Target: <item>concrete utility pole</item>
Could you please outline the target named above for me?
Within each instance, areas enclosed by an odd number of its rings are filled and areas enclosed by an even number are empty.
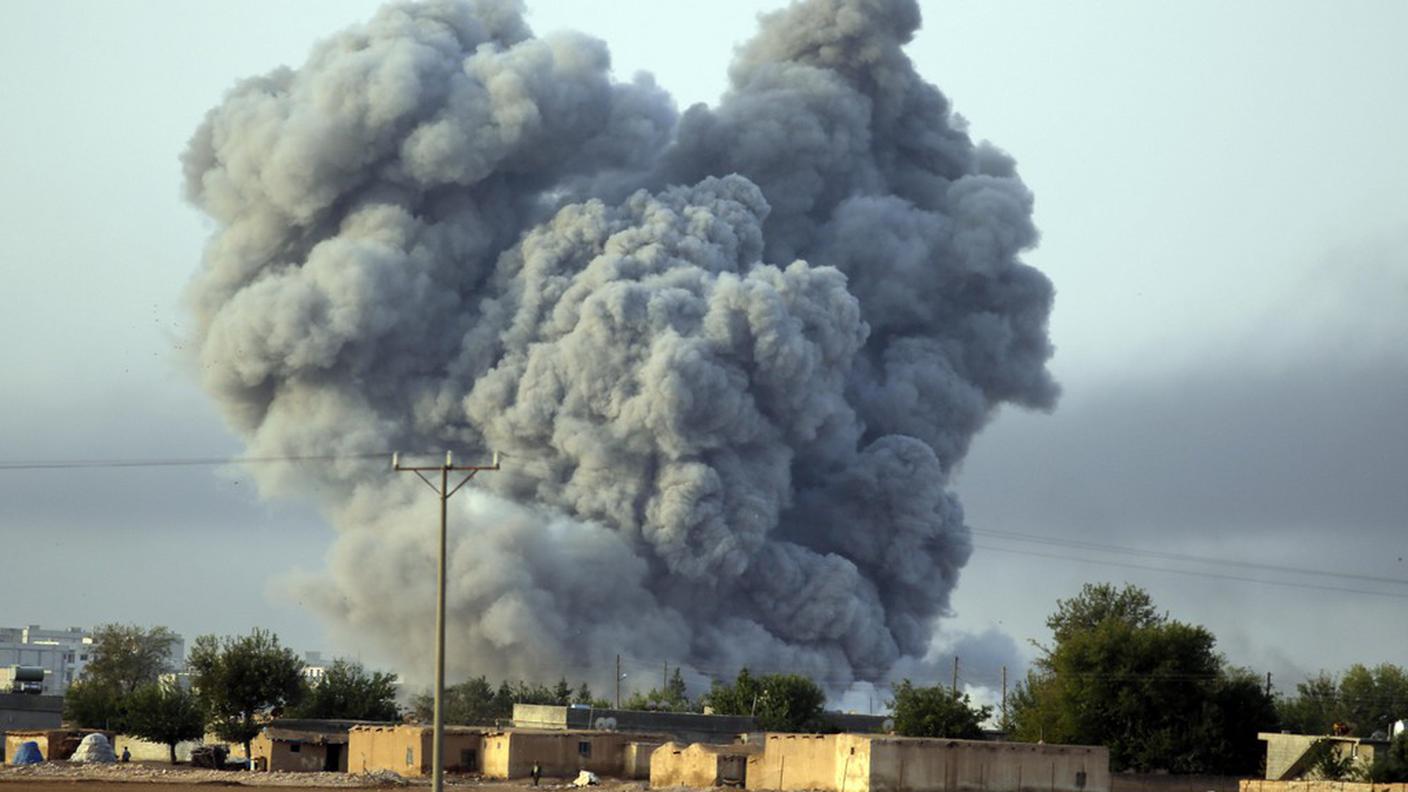
[[[413,472],[436,493],[440,501],[440,516],[438,542],[435,684],[433,713],[432,774],[432,792],[443,792],[443,752],[444,718],[443,705],[444,693],[446,581],[447,527],[447,501],[481,471],[496,471],[500,469],[498,452],[493,452],[491,465],[454,466],[452,452],[447,451],[442,465],[417,467],[400,465],[399,453],[393,454],[392,470],[403,472]],[[452,490],[448,485],[451,471],[468,473]],[[437,470],[440,474],[438,487],[425,473]]]
[[[952,683],[951,691],[956,696],[958,687],[959,667],[959,657],[956,655],[953,662]]]
[[[622,677],[621,670],[621,658],[618,653],[616,656],[615,681],[615,707],[618,711],[621,707],[621,681]]]
[[[1004,664],[1001,669],[1001,728],[1006,731],[1007,725],[1007,668]]]

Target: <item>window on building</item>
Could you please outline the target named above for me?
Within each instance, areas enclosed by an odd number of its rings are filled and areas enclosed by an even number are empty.
[[[291,753],[297,753],[301,752],[301,744],[294,742],[296,743],[291,743],[289,749]]]
[[[578,744],[578,752],[581,757],[591,757],[591,743],[587,740],[580,740]]]
[[[414,766],[414,749],[409,746],[406,750],[405,758],[405,762],[407,766]]]

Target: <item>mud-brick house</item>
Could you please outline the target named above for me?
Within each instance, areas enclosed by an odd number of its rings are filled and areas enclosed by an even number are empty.
[[[727,745],[696,743],[688,746],[672,742],[656,748],[651,756],[649,768],[650,787],[655,788],[684,787],[698,789],[722,786],[742,787],[745,781],[748,756],[762,752],[761,746],[754,743],[742,743]]]
[[[365,724],[352,727],[348,733],[348,768],[350,772],[361,773],[389,770],[404,776],[423,777],[431,775],[433,766],[433,728],[425,725],[389,724]],[[482,728],[446,725],[444,732],[443,753],[445,771],[453,773],[480,773],[482,766]]]
[[[349,732],[353,727],[387,725],[361,721],[297,719],[278,719],[270,722],[250,744],[255,767],[271,771],[298,772],[315,772],[320,771],[347,772],[349,768]]]

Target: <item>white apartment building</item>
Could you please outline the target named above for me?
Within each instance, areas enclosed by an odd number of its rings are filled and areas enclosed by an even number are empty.
[[[0,626],[0,667],[18,666],[43,668],[44,672],[43,693],[47,695],[63,695],[69,685],[79,678],[91,655],[93,647],[93,633],[83,628],[45,629],[36,624],[20,628]],[[185,642],[179,636],[172,648],[169,661],[172,667],[178,669],[184,666]]]
[[[17,666],[42,668],[44,672],[43,695],[62,695],[81,672],[89,657],[92,647],[92,637],[85,629],[74,627],[60,630],[40,628],[37,624],[21,628],[0,628],[0,667]]]

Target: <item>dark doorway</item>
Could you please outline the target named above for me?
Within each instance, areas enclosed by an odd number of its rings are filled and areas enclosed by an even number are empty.
[[[341,762],[345,746],[340,744],[327,744],[324,767],[325,771],[337,772],[342,771]]]
[[[459,770],[462,772],[469,773],[475,773],[479,772],[477,750],[473,749],[465,749],[461,751]]]

